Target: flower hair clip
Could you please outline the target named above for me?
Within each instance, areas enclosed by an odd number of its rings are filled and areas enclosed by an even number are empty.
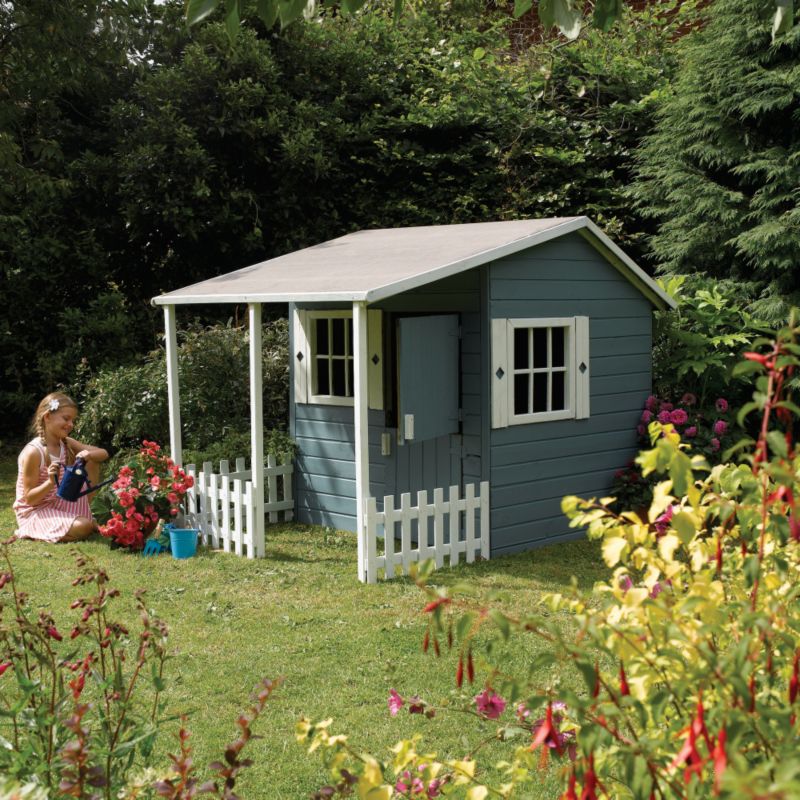
[[[53,412],[59,409],[60,403],[58,399],[52,399],[49,403],[49,412]]]

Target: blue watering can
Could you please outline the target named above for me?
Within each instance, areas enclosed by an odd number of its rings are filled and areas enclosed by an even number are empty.
[[[84,458],[77,458],[74,464],[65,467],[61,481],[56,476],[57,496],[65,500],[72,502],[76,501],[81,497],[117,479],[115,476],[96,485],[90,484]]]

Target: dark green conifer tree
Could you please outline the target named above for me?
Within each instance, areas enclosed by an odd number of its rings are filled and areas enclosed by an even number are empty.
[[[745,284],[754,300],[752,308],[760,317],[776,320],[784,316],[789,305],[800,302],[800,24],[771,41],[772,0],[714,0],[707,26],[681,41],[682,61],[671,93],[664,99],[655,130],[637,154],[638,178],[633,190],[641,213],[658,221],[659,230],[652,240],[653,255],[661,272],[703,272],[718,278],[732,278]]]

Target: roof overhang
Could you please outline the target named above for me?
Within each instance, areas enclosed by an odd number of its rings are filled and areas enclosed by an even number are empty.
[[[573,232],[579,233],[659,309],[677,307],[674,300],[586,216],[579,217],[360,231],[161,295],[152,300],[157,305],[236,303],[375,303],[382,300],[502,258]]]

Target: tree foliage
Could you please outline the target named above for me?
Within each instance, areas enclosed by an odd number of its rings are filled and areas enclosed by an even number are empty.
[[[672,89],[661,106],[655,130],[637,154],[638,181],[633,190],[641,213],[658,221],[659,227],[651,246],[662,272],[704,272],[718,278],[732,278],[748,285],[758,295],[752,309],[771,321],[785,317],[789,306],[800,298],[800,275],[796,267],[800,254],[800,206],[796,190],[800,182],[800,29],[796,26],[770,42],[769,1],[743,4],[730,0],[717,0],[711,7],[709,25],[681,41],[682,62]]]
[[[293,26],[277,37],[255,19],[242,29],[233,47],[224,26],[212,23],[181,33],[182,4],[107,3],[72,0],[70,5],[35,3],[3,8],[14,113],[4,119],[4,182],[0,197],[3,296],[8,299],[3,315],[2,386],[6,430],[20,428],[34,397],[63,382],[80,392],[96,372],[130,362],[155,346],[161,323],[148,302],[156,294],[358,229],[587,213],[635,249],[642,223],[633,216],[622,191],[629,180],[628,157],[650,125],[653,92],[666,84],[672,69],[671,27],[650,12],[628,15],[613,38],[589,30],[567,49],[551,41],[521,54],[510,49],[506,17],[479,30],[472,18],[423,11],[394,20],[378,9],[360,19],[325,16],[317,25]],[[205,321],[218,320],[219,309],[197,309]],[[36,55],[49,48],[53,57],[40,64]]]

